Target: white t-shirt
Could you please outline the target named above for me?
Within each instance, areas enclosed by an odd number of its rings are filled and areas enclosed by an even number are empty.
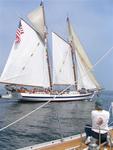
[[[106,133],[107,133],[108,129],[109,129],[108,126],[109,119],[110,115],[108,111],[104,110],[93,110],[91,114],[92,124],[92,130],[95,132],[99,133],[99,132],[103,134]],[[100,132],[99,130],[100,127]]]

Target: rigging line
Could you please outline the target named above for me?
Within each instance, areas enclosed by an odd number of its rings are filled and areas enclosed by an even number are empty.
[[[107,51],[103,56],[99,58],[95,64],[94,63],[93,68],[99,63],[110,53],[113,48],[113,45],[111,48],[107,50]]]
[[[56,111],[56,115],[58,122],[60,133],[61,140],[63,141],[63,135],[61,123],[58,113],[58,111]]]
[[[43,104],[32,111],[30,112],[18,119],[4,127],[0,129],[0,132],[15,124],[29,116],[36,111],[42,108],[51,102],[51,99],[49,100]],[[54,101],[56,98],[56,94],[53,99]],[[60,91],[59,95],[61,93]],[[63,138],[62,136],[61,139]]]
[[[32,111],[30,112],[18,119],[4,127],[0,129],[0,132],[15,124],[29,116],[36,111],[39,110],[51,102],[51,99],[49,100],[43,104]],[[53,99],[55,100],[56,96],[56,94]]]
[[[6,126],[0,129],[0,131],[1,131],[13,125],[27,117],[36,111],[42,108],[46,105],[52,101],[50,100],[48,100],[48,101],[35,109],[22,117],[13,122]],[[100,63],[106,55],[108,55],[113,48],[112,46],[98,61],[93,65],[93,69],[98,63]],[[71,85],[67,87],[58,94],[60,95],[66,90],[70,87],[73,85]],[[55,101],[56,96],[55,94],[54,99]],[[91,70],[90,68],[89,72]],[[76,82],[77,82],[77,81],[76,80]]]
[[[59,132],[60,136],[62,142],[63,140],[63,133],[61,123],[58,113],[58,112],[55,108],[53,104],[54,113],[55,111],[56,113],[55,112],[56,116],[56,117],[58,121],[59,130],[60,134]],[[55,96],[54,99],[55,101]],[[52,105],[51,104],[51,106],[52,106]]]
[[[99,64],[111,51],[112,49],[113,51],[113,46],[105,52],[105,54],[98,59],[91,69],[88,70],[84,76],[88,74],[87,73],[97,66],[97,64]]]
[[[111,126],[113,124],[113,120],[110,124],[109,122],[109,126]]]
[[[92,68],[87,71],[85,75],[80,78],[82,78],[88,74],[88,72],[89,72],[97,66],[109,53],[113,50],[113,45],[111,48],[107,50],[103,56],[101,56],[93,66]],[[61,93],[65,92],[66,90],[72,86],[73,85],[70,85],[64,89]],[[78,80],[77,81],[76,79],[75,84],[77,84]]]
[[[0,129],[0,131],[2,131],[7,128],[15,124],[20,121],[29,116],[36,111],[40,109],[49,103],[50,103],[51,100],[48,100],[48,101],[35,109],[22,117],[11,123],[4,127]]]

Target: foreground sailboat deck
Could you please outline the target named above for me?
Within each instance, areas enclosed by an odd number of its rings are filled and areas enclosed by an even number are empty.
[[[89,146],[85,145],[84,140],[85,134],[82,135],[80,134],[66,138],[62,139],[64,140],[58,139],[60,140],[55,140],[53,141],[40,144],[27,147],[19,149],[17,150],[86,150],[89,148],[87,147]],[[108,143],[103,143],[105,144],[100,144],[100,150],[104,150],[106,147],[106,150],[112,150],[113,148],[113,147],[110,147]],[[110,131],[110,134],[113,140],[113,127]]]

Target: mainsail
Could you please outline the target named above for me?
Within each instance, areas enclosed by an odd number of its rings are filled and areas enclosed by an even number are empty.
[[[76,57],[77,69],[77,88],[79,89],[83,88],[90,89],[96,89],[94,88],[100,89],[100,85],[99,84],[96,80],[92,72],[92,69],[93,67],[90,61],[81,44],[73,29],[73,28],[69,20],[69,18],[67,19],[68,23],[68,28],[69,38],[69,42],[74,50],[75,52]]]
[[[60,37],[57,34],[53,33],[52,34],[52,50],[53,54],[52,52],[53,60],[53,84],[69,84],[74,85],[75,81],[74,80],[73,67],[72,63],[71,50],[70,45]]]
[[[15,40],[12,49],[2,74],[0,80],[0,82],[15,84],[27,85],[32,86],[37,86],[48,87],[50,86],[48,70],[47,58],[46,53],[45,46],[41,40],[38,34],[26,23],[22,20],[20,21],[23,29],[24,34],[21,34],[21,40],[18,44]]]

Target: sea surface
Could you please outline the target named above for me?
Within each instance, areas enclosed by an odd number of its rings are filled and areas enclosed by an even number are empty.
[[[100,99],[104,102],[103,103],[105,109],[108,111],[110,106],[113,101],[113,91],[105,91],[107,92],[103,92],[91,102],[87,101],[66,102],[62,102],[58,103],[58,102],[51,103],[47,105],[43,108],[39,110],[38,110],[26,118],[15,124],[5,129],[0,131],[0,150],[13,150],[27,146],[29,146],[40,143],[48,141],[57,139],[63,137],[70,136],[79,133],[83,132],[85,124],[90,123],[90,113],[91,111],[94,107],[94,102],[96,99]],[[44,103],[25,103],[19,102],[15,100],[6,100],[0,99],[0,127],[1,129],[11,123],[32,111],[43,104]],[[112,112],[111,114],[110,123],[113,121]]]

